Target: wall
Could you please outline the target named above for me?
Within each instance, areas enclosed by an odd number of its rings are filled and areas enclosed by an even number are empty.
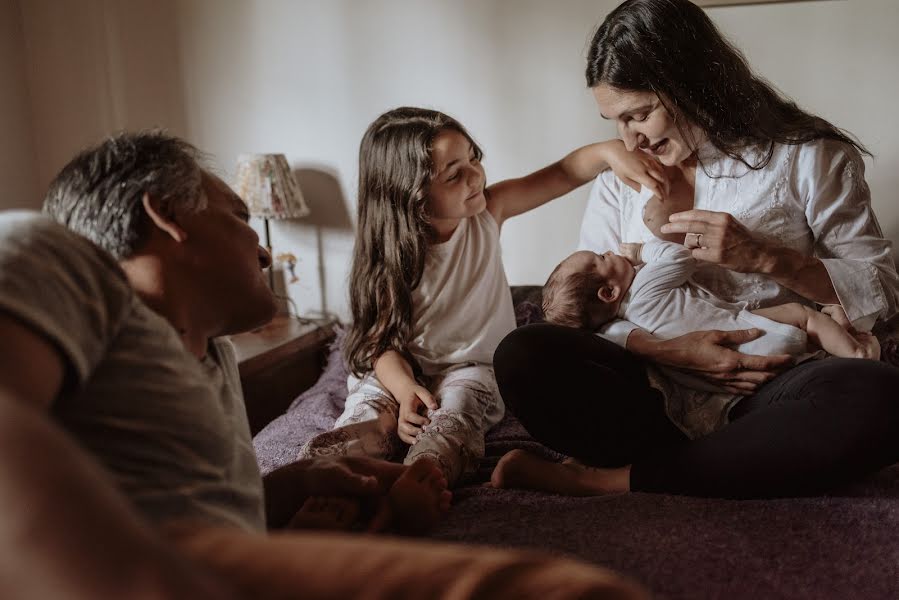
[[[611,125],[601,121],[583,81],[584,52],[590,31],[617,2],[567,0],[564,5],[536,0],[424,2],[385,0],[317,2],[181,0],[179,17],[188,127],[192,139],[217,155],[227,172],[240,151],[284,152],[298,169],[313,211],[306,220],[273,225],[275,251],[290,250],[299,256],[300,283],[290,287],[302,310],[328,309],[346,316],[345,281],[352,246],[358,141],[367,124],[382,111],[401,104],[417,104],[443,109],[463,121],[486,150],[487,177],[494,180],[524,173],[553,161],[578,144],[615,135]],[[867,170],[876,208],[887,234],[899,240],[899,206],[892,199],[897,188],[899,144],[892,106],[899,89],[899,78],[890,63],[899,53],[899,4],[891,0],[848,0],[709,9],[709,13],[746,53],[757,69],[805,106],[857,134],[878,155]],[[508,222],[503,231],[504,258],[511,283],[540,283],[559,260],[574,249],[587,191],[585,187],[553,203]]]
[[[239,152],[284,152],[300,172],[300,181],[313,212],[307,219],[272,225],[275,252],[289,250],[300,257],[300,283],[290,287],[302,310],[330,310],[346,315],[346,273],[352,250],[358,141],[369,122],[384,110],[403,104],[430,106],[448,111],[466,124],[486,150],[488,176],[495,180],[537,168],[601,134],[601,124],[582,80],[582,48],[591,26],[612,2],[572,2],[565,12],[545,2],[490,2],[335,1],[326,3],[275,1],[259,2],[181,1],[180,23],[190,137],[218,156],[225,169],[231,169]],[[576,236],[584,198],[579,194],[509,224],[503,238],[511,281],[541,281],[554,259],[563,256]],[[549,241],[539,223],[552,222],[557,241]],[[541,248],[530,242],[538,234],[548,247]]]
[[[899,184],[899,112],[896,108],[896,100],[899,96],[899,71],[895,64],[899,51],[899,3],[892,0],[831,0],[794,4],[716,8],[709,9],[709,13],[736,45],[744,51],[757,71],[805,108],[820,115],[857,136],[874,153],[874,158],[867,161],[867,179],[870,186],[874,208],[887,237],[899,244],[899,205],[896,201]]]
[[[25,67],[25,46],[20,8],[17,0],[0,0],[0,83],[0,133],[0,179],[3,183],[3,191],[0,195],[0,209],[28,207],[35,208],[40,205],[35,165],[35,151],[32,130],[32,119]]]
[[[427,0],[81,0],[77,3],[31,0],[21,3],[40,187],[79,148],[112,130],[160,125],[185,136],[214,155],[222,175],[229,177],[240,152],[284,152],[294,167],[313,212],[307,219],[273,225],[274,250],[297,254],[300,282],[288,287],[303,312],[326,310],[346,316],[346,276],[352,248],[358,142],[367,124],[382,111],[404,103],[442,108],[466,124],[487,152],[485,165],[491,181],[522,174],[559,158],[574,146],[615,135],[611,124],[602,122],[583,81],[584,54],[590,32],[618,0]],[[796,3],[714,8],[708,11],[760,71],[800,103],[858,135],[877,156],[867,167],[875,208],[888,236],[899,240],[899,205],[893,199],[899,183],[899,141],[893,100],[899,96],[899,75],[891,63],[899,53],[899,4],[893,0],[826,0]],[[575,245],[587,191],[585,187],[553,203],[508,222],[503,231],[504,258],[511,283],[538,283]]]
[[[183,93],[173,5],[170,0],[80,0],[76,2],[60,2],[53,0],[30,0],[21,2],[27,57],[28,82],[31,94],[37,157],[36,167],[39,186],[42,191],[58,171],[80,149],[111,133],[124,129],[163,127],[178,135],[184,135]]]

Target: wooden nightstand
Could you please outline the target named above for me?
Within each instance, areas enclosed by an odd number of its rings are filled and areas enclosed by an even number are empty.
[[[232,336],[231,340],[235,347],[251,432],[254,435],[273,419],[282,414],[296,397],[314,384],[322,372],[329,344],[334,340],[336,323],[333,319],[316,320],[311,322],[285,316],[277,316],[267,325],[254,331]]]

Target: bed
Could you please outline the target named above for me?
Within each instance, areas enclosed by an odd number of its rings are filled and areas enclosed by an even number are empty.
[[[645,584],[658,599],[745,598],[836,599],[899,598],[899,463],[828,496],[755,501],[741,501],[634,493],[607,497],[574,498],[517,490],[499,490],[483,487],[498,459],[511,449],[522,448],[556,459],[563,458],[533,440],[510,414],[487,434],[486,455],[473,482],[454,491],[453,507],[430,537],[438,540],[537,549],[610,567]],[[312,436],[330,429],[342,410],[346,389],[346,369],[340,356],[338,336],[324,372],[316,385],[297,398],[286,412],[257,433],[254,443],[263,473],[293,461],[300,447]],[[540,320],[541,314],[533,298],[540,288],[528,287],[512,288],[519,324]],[[895,341],[884,343],[884,359],[899,365]]]

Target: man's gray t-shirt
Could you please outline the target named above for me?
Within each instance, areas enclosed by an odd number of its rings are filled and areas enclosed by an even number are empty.
[[[188,352],[172,326],[140,300],[113,258],[90,242],[35,212],[0,212],[0,311],[12,316],[55,345],[67,365],[65,388],[51,410],[52,417],[106,468],[120,488],[148,518],[157,523],[188,520],[235,526],[252,531],[263,531],[265,521],[261,478],[255,459],[231,343],[216,339],[203,361]]]

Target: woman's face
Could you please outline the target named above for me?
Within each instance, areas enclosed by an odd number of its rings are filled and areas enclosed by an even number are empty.
[[[604,83],[593,88],[593,93],[603,118],[616,121],[620,137],[629,151],[640,150],[653,156],[666,166],[677,166],[691,156],[695,150],[684,138],[679,131],[674,119],[656,94],[652,92],[637,92],[620,90]],[[694,129],[694,137],[699,140],[698,131]]]

